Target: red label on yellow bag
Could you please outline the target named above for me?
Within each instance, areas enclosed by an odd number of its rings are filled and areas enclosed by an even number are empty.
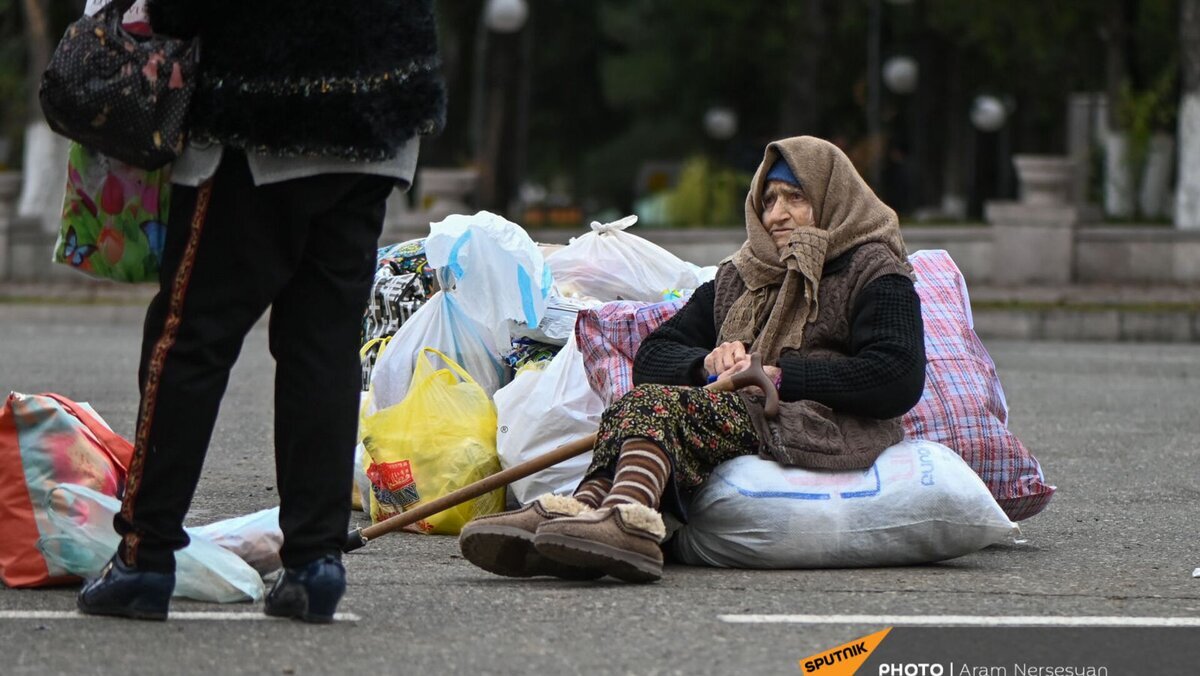
[[[421,499],[414,479],[410,461],[403,460],[394,462],[372,463],[367,469],[367,475],[372,485],[372,490],[379,505],[382,518],[402,512]]]
[[[425,503],[450,494],[501,470],[496,451],[497,420],[494,406],[487,392],[477,384],[468,372],[444,354],[425,347],[418,355],[408,393],[402,401],[362,418],[362,441],[372,485],[371,516],[374,524],[402,511],[411,511],[417,502]],[[457,535],[465,524],[476,517],[502,511],[506,492],[501,488],[432,515],[414,527],[421,532]],[[445,366],[437,369],[430,360],[431,355]],[[405,480],[411,480],[412,484],[398,488]]]

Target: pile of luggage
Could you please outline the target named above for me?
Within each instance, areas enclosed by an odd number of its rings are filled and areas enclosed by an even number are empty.
[[[560,247],[538,246],[521,227],[487,211],[471,216],[453,216],[432,225],[428,238],[381,249],[379,269],[364,325],[362,357],[365,387],[357,487],[362,505],[376,521],[498,470],[545,452],[563,442],[594,432],[605,403],[589,384],[577,328],[588,315],[613,301],[654,304],[669,295],[671,307],[714,274],[715,268],[702,269],[627,231],[637,217],[606,224],[594,223],[591,231]],[[511,499],[522,503],[548,491],[569,491],[587,466],[589,457],[581,457],[512,486]],[[486,496],[420,524],[425,532],[455,532],[471,517],[503,508],[507,500],[502,494]],[[483,393],[487,406],[467,406]],[[414,275],[426,275],[431,283],[420,285]]]
[[[432,224],[429,237],[380,250],[379,272],[363,332],[364,401],[356,485],[364,508],[375,522],[596,431],[602,411],[632,387],[632,359],[641,340],[681,307],[694,289],[714,276],[715,268],[700,268],[627,231],[637,217],[600,225],[562,247],[538,246],[519,225],[483,211]],[[969,300],[960,272],[944,250],[913,253],[926,330],[927,382],[923,401],[904,417],[907,441],[888,450],[868,472],[811,472],[748,456],[721,466],[694,497],[687,526],[678,525],[670,546],[686,562],[743,567],[801,567],[911,563],[949,558],[1017,537],[1015,522],[1043,510],[1053,493],[1037,461],[1007,429],[1007,408],[994,365],[972,330]],[[529,502],[545,492],[571,493],[591,462],[587,453],[417,524],[428,533],[455,533],[474,516]]]

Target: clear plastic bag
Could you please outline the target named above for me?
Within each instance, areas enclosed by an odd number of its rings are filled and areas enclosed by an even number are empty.
[[[187,530],[193,537],[200,536],[232,552],[256,570],[261,576],[265,577],[282,568],[280,552],[283,542],[283,536],[279,523],[279,508],[275,507],[246,515],[223,520]]]
[[[46,511],[54,531],[39,538],[37,545],[45,558],[72,574],[90,578],[97,577],[118,546],[120,538],[112,528],[113,517],[120,508],[120,501],[81,485],[62,483],[51,489],[47,498]],[[235,554],[210,541],[194,529],[188,529],[192,542],[176,554],[177,569],[174,596],[209,602],[225,603],[263,600],[264,585],[258,572]]]

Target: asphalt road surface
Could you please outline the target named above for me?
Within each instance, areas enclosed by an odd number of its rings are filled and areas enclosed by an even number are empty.
[[[1045,512],[1021,523],[1026,543],[999,546],[937,565],[857,570],[748,571],[669,566],[661,583],[637,587],[610,581],[571,583],[547,579],[516,581],[490,576],[461,560],[455,538],[403,534],[385,537],[346,557],[350,586],[340,609],[359,618],[323,628],[262,618],[257,606],[174,602],[172,610],[201,614],[158,624],[71,616],[76,589],[0,590],[0,674],[104,673],[307,674],[408,673],[800,673],[796,660],[883,628],[900,616],[1037,616],[1061,618],[1200,618],[1200,580],[1191,577],[1200,560],[1196,544],[1200,510],[1200,345],[990,342],[1011,409],[1010,427],[1038,457],[1058,493]],[[130,437],[137,403],[135,376],[140,330],[133,313],[67,305],[52,310],[0,305],[0,389],[30,393],[50,390],[93,405],[119,433]],[[189,523],[201,524],[276,504],[271,454],[272,364],[262,329],[251,334],[229,387]],[[803,623],[731,622],[730,616],[819,615]],[[214,612],[239,613],[234,619],[211,619]]]

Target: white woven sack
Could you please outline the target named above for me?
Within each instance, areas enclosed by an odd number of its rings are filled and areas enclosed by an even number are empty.
[[[497,450],[502,467],[507,468],[540,456],[564,444],[596,432],[605,403],[591,388],[585,373],[582,357],[573,333],[568,338],[565,346],[544,369],[527,368],[519,372],[512,382],[494,394],[498,417]],[[510,484],[513,496],[523,505],[546,493],[570,494],[580,482],[591,462],[592,454],[587,452]]]
[[[925,441],[905,441],[887,449],[868,471],[818,471],[787,467],[755,456],[742,456],[719,465],[697,493],[689,508],[689,523],[677,532],[673,545],[680,559],[688,564],[746,568],[807,568],[860,567],[913,564],[939,561],[967,554],[1018,536],[1019,528],[1006,516],[981,480],[959,456],[941,444]]]

